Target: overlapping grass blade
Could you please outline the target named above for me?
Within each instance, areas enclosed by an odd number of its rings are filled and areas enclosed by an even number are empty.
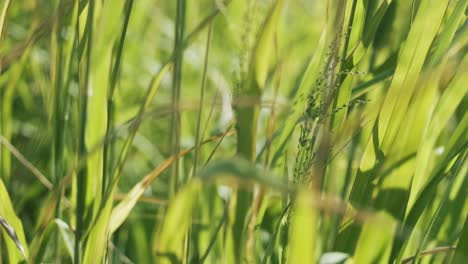
[[[467,255],[468,249],[468,217],[466,217],[463,228],[460,234],[460,240],[458,241],[457,248],[455,252],[454,258],[451,263],[457,264],[461,264],[465,262],[468,257],[468,253]]]
[[[379,176],[379,171],[386,156],[395,159],[399,153],[404,153],[400,150],[404,145],[395,144],[396,137],[401,133],[404,116],[408,113],[410,101],[432,41],[435,37],[444,16],[448,1],[423,2],[419,7],[414,23],[411,28],[404,46],[400,52],[397,67],[384,101],[374,128],[373,137],[367,145],[353,188],[350,199],[354,206],[362,207],[371,205],[366,200],[372,192],[373,186],[372,179]],[[398,171],[394,171],[393,175],[380,180],[378,187],[382,196],[377,198],[376,205],[383,210],[387,210],[398,219],[402,220],[404,216],[404,211],[396,205],[406,204],[406,197],[410,182],[407,173],[412,173],[412,167],[407,165]],[[360,231],[358,226],[351,226],[341,233],[340,242],[347,252],[354,251],[354,245],[358,238]],[[391,190],[402,190],[397,202],[395,193],[390,203]],[[432,19],[429,24],[426,19],[429,15]],[[407,142],[407,139],[400,139],[400,142]],[[383,239],[388,246],[389,239]]]
[[[0,212],[2,227],[2,233],[7,235],[4,238],[6,249],[8,253],[8,263],[18,263],[24,259],[28,256],[28,250],[22,223],[18,217],[15,212],[10,198],[4,184],[2,180],[0,180],[0,201],[2,201],[0,204]]]
[[[201,188],[201,183],[198,179],[194,179],[180,190],[170,203],[169,207],[167,210],[165,219],[161,228],[161,232],[156,247],[157,255],[160,263],[172,263],[181,261],[184,257],[181,246],[184,240],[191,223],[191,217],[195,204],[196,198]]]
[[[292,226],[290,241],[288,247],[287,259],[286,263],[316,263],[319,255],[318,248],[319,239],[318,234],[319,213],[316,206],[314,206],[314,201],[316,198],[307,191],[303,191],[298,194],[295,206],[293,219],[291,225]]]
[[[44,257],[48,248],[48,244],[54,239],[52,237],[55,232],[59,232],[59,237],[65,245],[66,251],[68,255],[68,260],[71,261],[75,258],[73,257],[74,251],[74,243],[75,243],[73,231],[68,224],[63,221],[59,219],[54,219],[46,228],[44,232],[31,244],[31,253],[28,260],[32,263],[41,263],[44,261]]]

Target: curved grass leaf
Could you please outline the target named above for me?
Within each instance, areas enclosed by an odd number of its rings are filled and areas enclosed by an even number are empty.
[[[181,251],[186,234],[190,227],[191,223],[192,215],[196,200],[201,187],[201,181],[198,179],[194,179],[180,190],[176,195],[169,203],[165,218],[160,230],[160,235],[155,246],[159,263],[175,263],[172,261],[182,260],[184,257]]]
[[[59,232],[61,240],[64,244],[69,257],[69,261],[73,261],[74,247],[74,243],[75,243],[73,230],[71,229],[69,225],[60,219],[54,219],[46,228],[39,238],[31,244],[31,252],[29,260],[30,263],[43,263],[45,254],[48,248],[48,244],[54,239],[53,235],[55,232]]]
[[[416,160],[415,169],[409,202],[409,205],[412,206],[416,197],[419,192],[422,185],[429,180],[427,177],[430,166],[428,166],[433,156],[436,142],[447,123],[451,118],[456,109],[468,92],[468,75],[464,69],[468,68],[468,55],[466,55],[463,61],[459,66],[459,71],[449,86],[444,92],[437,105],[426,132],[423,136],[424,140],[419,148]]]
[[[0,217],[0,225],[7,234],[14,242],[16,246],[23,256],[25,259],[26,257],[26,253],[25,249],[21,243],[16,233],[14,228],[9,224],[8,223],[4,218]]]
[[[437,33],[448,5],[449,1],[434,0],[422,2],[419,8],[414,22],[407,37],[406,41],[399,55],[397,67],[374,127],[373,136],[368,143],[363,156],[358,174],[354,183],[350,199],[353,204],[360,207],[374,206],[392,213],[398,220],[404,217],[404,207],[410,182],[408,175],[414,169],[408,164],[383,179],[378,178],[382,163],[386,156],[399,160],[398,155],[403,152],[408,136],[395,140],[403,135],[399,134],[405,129],[404,125],[411,110],[410,101],[413,95],[419,75],[426,59],[431,44]],[[359,226],[354,225],[346,232],[342,232],[338,241],[344,248],[339,249],[347,252],[353,252],[356,241],[360,240],[359,236],[361,232]],[[387,248],[391,245],[392,239],[382,237],[379,241],[385,245],[374,245],[380,248]],[[377,201],[371,203],[373,189],[376,183],[380,194],[376,197]],[[386,236],[393,236],[393,233],[387,233]],[[360,236],[364,239],[371,239],[364,236]],[[426,17],[432,17],[429,22]],[[373,183],[373,179],[379,180]]]

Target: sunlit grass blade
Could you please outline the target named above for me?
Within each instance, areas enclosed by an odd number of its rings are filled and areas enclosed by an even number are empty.
[[[181,134],[181,125],[180,104],[181,90],[182,74],[183,58],[184,54],[183,43],[185,32],[186,8],[186,0],[177,0],[176,9],[174,40],[174,49],[173,53],[174,57],[174,69],[172,73],[172,97],[171,102],[173,111],[171,115],[171,150],[173,155],[177,154],[180,150]],[[177,159],[171,169],[171,195],[174,195],[177,191],[181,175],[179,173],[179,162]]]
[[[397,225],[397,221],[390,215],[384,212],[369,218],[366,221],[356,248],[354,256],[354,261],[357,263],[382,263],[390,257],[391,249],[388,245],[391,244],[393,231]],[[385,225],[385,229],[381,229],[383,225]],[[379,232],[379,235],[374,235]],[[368,249],[372,248],[372,250]]]
[[[437,105],[431,118],[431,121],[424,136],[425,139],[420,147],[418,151],[418,155],[416,159],[415,170],[411,190],[411,194],[409,200],[409,206],[412,206],[416,197],[419,192],[422,185],[430,179],[427,176],[431,166],[427,166],[434,154],[434,152],[436,141],[458,106],[466,95],[468,91],[468,86],[465,84],[468,83],[468,75],[464,69],[468,67],[468,55],[465,55],[465,58],[459,66],[459,70],[450,85],[444,92]]]
[[[6,188],[2,180],[0,180],[0,201],[2,201],[0,204],[0,214],[3,230],[2,228],[2,233],[6,235],[4,238],[6,249],[8,253],[8,263],[17,263],[26,258],[28,254],[28,250],[24,232],[22,223],[14,211],[14,209]]]
[[[397,67],[379,114],[373,133],[373,137],[368,142],[353,188],[350,199],[354,206],[360,207],[372,205],[369,201],[374,185],[371,181],[373,177],[378,177],[379,168],[387,155],[395,159],[402,150],[407,139],[400,139],[400,144],[395,144],[396,137],[403,131],[402,126],[404,118],[408,113],[409,104],[414,90],[432,41],[438,30],[449,1],[429,1],[420,4],[414,23],[411,28],[404,46],[400,52]],[[404,218],[404,212],[396,204],[406,204],[406,191],[409,187],[410,181],[407,172],[412,173],[412,167],[405,166],[398,171],[394,171],[392,176],[381,179],[378,186],[382,194],[375,205],[382,209],[389,210],[398,219]],[[342,245],[349,250],[353,251],[360,231],[358,226],[350,226],[347,232],[342,233],[340,238]],[[398,197],[399,203],[394,198],[390,199],[391,190],[399,190],[403,192]],[[429,15],[432,19],[429,24],[426,19]],[[392,240],[382,239],[387,243]],[[437,8],[433,8],[436,3]]]
[[[292,215],[291,232],[290,241],[288,247],[287,259],[286,263],[316,263],[319,255],[318,248],[319,240],[318,231],[319,213],[316,206],[314,204],[315,197],[309,192],[305,191],[300,191],[295,202],[294,214]]]
[[[237,155],[255,163],[256,156],[257,132],[259,109],[259,105],[270,65],[269,61],[273,48],[273,38],[283,5],[284,0],[278,0],[273,3],[262,24],[252,51],[252,57],[247,70],[247,76],[241,76],[242,80],[236,91],[238,102],[247,102],[244,104],[235,105],[237,138]],[[232,247],[228,256],[229,261],[239,262],[242,255],[247,254],[247,258],[252,261],[252,248],[245,248],[245,231],[248,214],[252,201],[252,194],[241,190],[234,194],[234,198],[231,202],[232,225],[229,231],[228,240]],[[253,237],[248,239],[252,241]]]
[[[170,202],[167,210],[165,219],[161,228],[161,233],[155,246],[157,257],[161,263],[173,263],[181,261],[184,257],[181,245],[182,245],[191,223],[191,217],[197,198],[197,196],[201,188],[201,183],[199,179],[195,179],[182,188]]]
[[[15,231],[15,230],[4,218],[0,217],[0,225],[6,233],[14,242],[17,248],[25,259],[27,258],[26,255],[26,251],[24,247],[19,240],[19,239]]]
[[[326,30],[324,30],[320,38],[318,45],[305,70],[301,78],[301,81],[294,100],[294,104],[292,108],[292,112],[282,127],[278,138],[273,141],[271,150],[273,154],[272,163],[274,165],[278,159],[282,156],[288,142],[299,120],[303,114],[307,104],[306,94],[310,93],[311,85],[312,87],[314,81],[318,78],[319,74],[320,68],[325,58],[326,48]]]

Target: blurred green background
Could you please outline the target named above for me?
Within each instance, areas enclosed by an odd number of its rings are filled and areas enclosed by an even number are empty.
[[[468,133],[467,96],[468,84],[468,0],[191,0],[156,1],[152,0],[0,0],[0,215],[2,222],[0,263],[399,263],[466,263],[468,259],[468,164],[467,159]]]

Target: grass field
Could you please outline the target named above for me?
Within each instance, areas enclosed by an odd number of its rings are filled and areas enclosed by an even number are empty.
[[[468,263],[468,21],[468,0],[129,0],[0,0],[0,263],[357,263]]]

